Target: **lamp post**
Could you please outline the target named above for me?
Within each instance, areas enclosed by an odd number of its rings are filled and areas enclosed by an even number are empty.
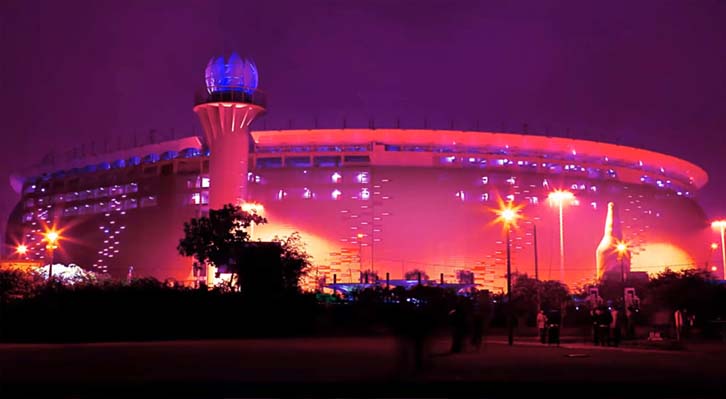
[[[566,201],[571,201],[575,198],[572,192],[560,190],[556,190],[548,194],[548,200],[552,203],[558,204],[559,212],[559,224],[560,246],[560,282],[564,283],[564,277],[565,273],[564,266],[565,261],[564,258],[564,239],[563,216],[563,206]]]
[[[496,212],[498,215],[497,221],[502,223],[504,227],[506,236],[506,253],[507,275],[507,287],[508,305],[507,318],[508,344],[513,346],[513,315],[512,292],[511,269],[511,238],[510,240],[512,224],[516,226],[516,221],[520,216],[518,213],[519,208],[513,206],[511,202],[506,203],[508,204],[500,204],[500,209]]]
[[[723,277],[726,281],[726,251],[724,235],[726,228],[726,220],[722,219],[720,220],[713,221],[711,225],[712,227],[720,230],[721,239],[722,259]]]
[[[362,266],[362,262],[363,264],[362,257],[362,240],[364,236],[364,234],[362,233],[358,233],[357,236],[359,247],[359,274],[362,278],[362,271],[363,273]]]
[[[58,242],[60,238],[60,234],[54,229],[49,229],[44,234],[44,239],[47,243],[46,248],[49,252],[50,256],[49,269],[49,276],[48,283],[51,284],[52,282],[52,272],[54,260],[54,252],[57,247]]]
[[[621,282],[623,285],[623,289],[624,287],[625,280],[624,265],[624,259],[628,249],[627,245],[623,242],[620,242],[616,244],[616,249],[618,253],[618,257],[620,261],[620,266]]]
[[[536,224],[533,223],[533,233],[534,255],[534,262],[535,280],[539,281],[538,268],[538,256],[537,235],[537,228]]]
[[[706,261],[706,266],[708,269],[709,264],[713,259],[714,253],[717,248],[718,250],[718,244],[714,242],[710,244],[710,248],[711,250],[709,258],[707,262]],[[712,265],[710,270],[713,271],[717,271],[717,267],[714,265]]]

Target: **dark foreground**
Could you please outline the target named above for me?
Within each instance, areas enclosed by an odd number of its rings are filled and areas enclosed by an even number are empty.
[[[430,397],[434,396],[519,397],[533,395],[537,397],[726,397],[726,347],[689,347],[684,351],[662,351],[606,348],[602,349],[577,344],[556,348],[521,342],[512,347],[503,344],[502,338],[492,338],[476,353],[471,351],[454,355],[447,354],[448,340],[442,339],[433,342],[423,370],[417,373],[401,359],[399,347],[393,338],[322,338],[314,339],[201,341],[45,345],[41,344],[20,345],[0,344],[0,397],[35,396],[112,397],[149,396],[180,397],[323,396]]]

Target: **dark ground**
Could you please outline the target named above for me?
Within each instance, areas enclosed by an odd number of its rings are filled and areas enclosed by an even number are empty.
[[[505,345],[506,337],[491,337],[478,353],[447,354],[449,340],[442,338],[433,341],[423,372],[415,373],[399,366],[397,345],[394,338],[325,338],[270,340],[188,341],[49,345],[41,344],[0,344],[0,397],[32,396],[115,397],[167,396],[172,397],[273,397],[281,396],[390,397],[474,396],[479,397],[654,397],[726,397],[726,344],[689,344],[685,350],[648,350],[631,347],[619,348],[596,348],[580,343],[565,344],[561,347],[544,347],[530,340],[519,340],[513,348]]]

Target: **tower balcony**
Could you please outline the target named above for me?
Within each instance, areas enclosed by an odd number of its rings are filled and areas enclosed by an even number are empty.
[[[206,88],[202,88],[196,91],[194,98],[194,106],[209,103],[244,103],[256,105],[263,108],[267,108],[266,94],[259,90],[248,88],[242,88],[238,86],[230,87],[218,86],[211,92]]]

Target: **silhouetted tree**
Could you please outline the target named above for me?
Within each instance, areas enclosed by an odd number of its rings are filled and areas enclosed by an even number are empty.
[[[650,281],[647,302],[660,307],[664,307],[672,311],[678,309],[685,309],[694,314],[702,320],[726,316],[723,306],[726,298],[726,287],[715,283],[713,276],[707,271],[690,269],[677,272],[666,270]]]
[[[184,256],[193,256],[200,265],[211,264],[233,274],[229,284],[229,289],[241,282],[241,267],[244,256],[248,256],[251,252],[246,250],[249,239],[249,235],[246,230],[253,224],[262,224],[267,222],[265,218],[257,214],[243,211],[241,207],[230,204],[226,204],[223,208],[210,210],[209,215],[198,218],[194,218],[184,224],[184,236],[180,241],[177,247],[178,252]]]
[[[177,247],[178,252],[184,256],[192,256],[201,264],[213,263],[216,267],[240,264],[240,258],[249,239],[249,235],[246,230],[252,223],[261,224],[268,222],[265,218],[259,215],[243,211],[240,206],[236,206],[232,204],[226,204],[222,209],[210,210],[209,215],[198,218],[194,218],[184,224],[184,236],[180,241]]]
[[[558,281],[542,281],[531,278],[526,274],[517,274],[515,278],[512,289],[514,310],[518,317],[533,319],[539,307],[546,310],[558,310],[562,308],[569,299],[569,292],[566,286]]]
[[[459,270],[456,274],[457,279],[460,284],[474,284],[474,274],[472,271],[468,270]]]
[[[361,282],[365,282],[374,283],[379,280],[379,276],[377,272],[378,271],[370,270],[366,270],[361,272]]]
[[[408,280],[417,280],[420,272],[421,280],[424,281],[429,279],[428,273],[427,275],[424,271],[418,269],[414,269],[405,273],[405,279]]]
[[[299,232],[293,232],[290,236],[282,238],[276,237],[272,241],[279,243],[282,249],[281,262],[282,260],[282,270],[283,288],[287,290],[292,290],[299,291],[300,287],[299,285],[301,278],[305,276],[310,269],[312,256],[307,253],[305,249],[305,243],[303,242]]]

